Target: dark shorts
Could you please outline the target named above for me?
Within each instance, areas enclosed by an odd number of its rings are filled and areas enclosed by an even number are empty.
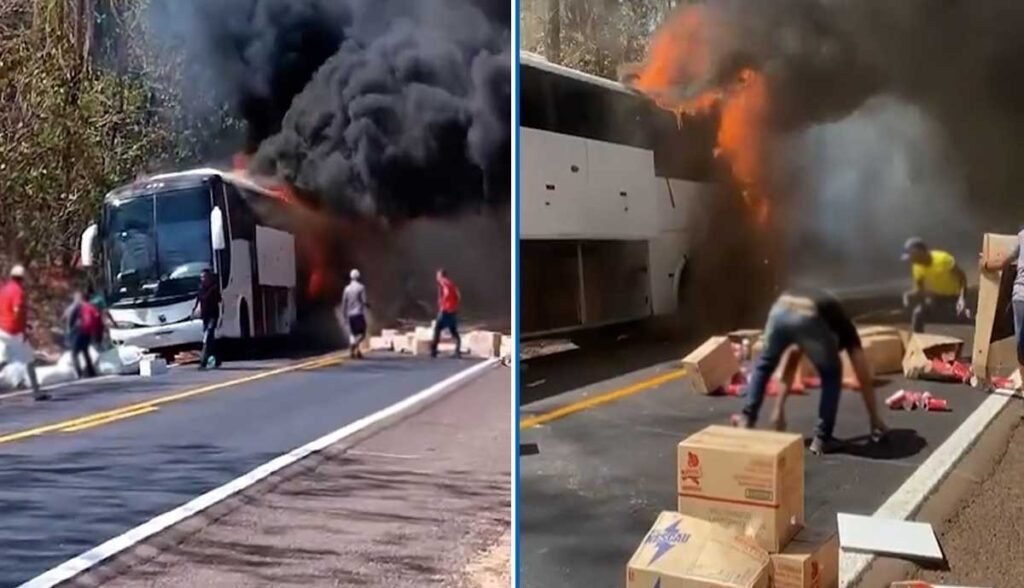
[[[348,317],[349,328],[352,335],[355,336],[365,336],[367,328],[366,320],[364,315],[354,315]]]

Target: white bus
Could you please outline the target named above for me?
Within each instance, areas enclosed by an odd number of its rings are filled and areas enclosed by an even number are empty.
[[[129,344],[152,350],[194,345],[202,342],[202,323],[191,314],[203,269],[213,269],[219,277],[223,301],[220,335],[227,338],[247,339],[289,334],[296,320],[296,289],[297,277],[295,237],[288,231],[268,226],[264,207],[279,205],[274,193],[243,176],[213,169],[199,169],[147,178],[115,190],[105,196],[100,221],[84,230],[81,241],[82,266],[101,265],[104,289],[112,321],[111,338],[115,344]]]
[[[682,132],[675,117],[620,84],[556,65],[534,54],[520,52],[520,321],[523,337],[548,336],[675,314],[684,284],[683,272],[700,228],[700,211],[717,192],[711,180],[713,152],[705,129]]]

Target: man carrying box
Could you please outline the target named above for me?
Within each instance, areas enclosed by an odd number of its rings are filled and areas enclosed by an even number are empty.
[[[792,346],[797,346],[788,356],[783,375],[783,389],[776,404],[773,421],[777,429],[785,430],[784,403],[792,386],[796,369],[803,354],[806,354],[817,370],[821,380],[821,397],[819,407],[819,419],[810,448],[811,452],[818,455],[834,450],[833,434],[842,386],[842,365],[839,354],[843,349],[847,351],[856,375],[861,384],[861,391],[870,420],[872,441],[878,442],[884,438],[887,428],[879,414],[875,402],[872,375],[856,328],[836,299],[827,293],[812,289],[788,291],[779,297],[770,311],[765,331],[765,344],[763,352],[756,362],[751,379],[745,394],[746,403],[741,414],[733,417],[733,425],[750,428],[755,426],[769,381],[787,350]]]

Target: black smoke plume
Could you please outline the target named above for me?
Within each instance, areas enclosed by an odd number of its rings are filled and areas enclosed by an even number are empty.
[[[246,146],[255,172],[279,176],[338,213],[392,219],[441,215],[486,204],[509,203],[510,96],[509,11],[493,0],[160,0],[154,4],[154,24],[186,47],[189,70],[196,71],[197,91],[217,92],[246,124]]]
[[[702,42],[712,68],[698,79],[686,79],[686,61],[680,60],[674,95],[691,95],[733,79],[740,68],[749,66],[763,73],[769,92],[765,166],[774,170],[770,192],[777,206],[785,210],[783,232],[788,237],[793,268],[814,271],[832,285],[852,285],[892,278],[906,280],[907,270],[898,260],[903,239],[917,233],[935,246],[955,252],[966,270],[974,270],[982,231],[1016,232],[1024,207],[1020,192],[1024,179],[1024,42],[1019,32],[1024,25],[1024,4],[1007,0],[772,0],[710,0],[679,9],[700,12]]]

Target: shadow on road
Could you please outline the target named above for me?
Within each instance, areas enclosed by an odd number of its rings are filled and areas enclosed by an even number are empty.
[[[844,444],[839,453],[870,459],[885,460],[899,460],[917,455],[927,447],[927,440],[920,436],[915,430],[907,429],[892,429],[884,442],[880,443],[874,443],[866,436],[844,440]]]

